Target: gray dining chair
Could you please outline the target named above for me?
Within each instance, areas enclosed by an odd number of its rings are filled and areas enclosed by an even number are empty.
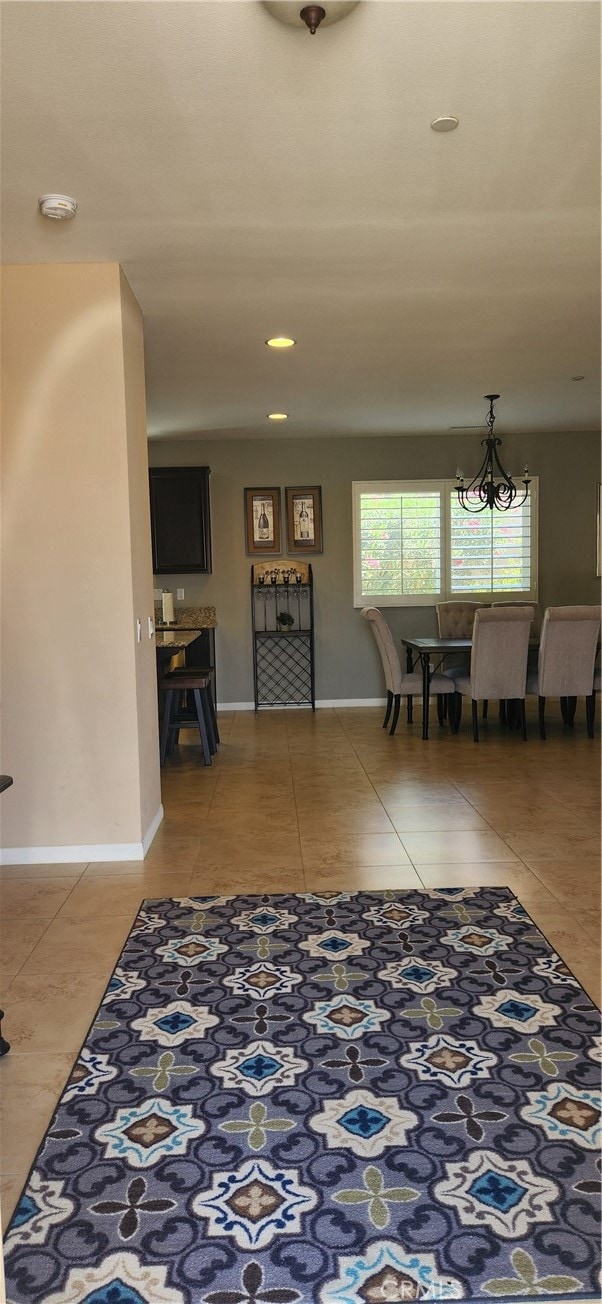
[[[407,722],[412,723],[413,695],[423,695],[423,680],[422,673],[403,673],[398,652],[388,624],[380,610],[375,607],[366,607],[361,610],[362,617],[368,621],[378,647],[384,671],[387,696],[387,702],[383,728],[386,728],[393,712],[390,735],[395,733],[398,721],[402,696],[407,697]],[[454,692],[454,683],[443,674],[436,674],[431,677],[430,685],[433,694],[449,694]],[[424,709],[428,711],[428,703],[424,703]]]
[[[588,737],[593,738],[595,709],[595,665],[601,625],[600,606],[576,606],[548,607],[543,618],[539,650],[537,671],[528,675],[527,692],[538,697],[539,729],[541,739],[545,739],[545,699],[550,696],[559,698],[564,722],[571,726],[574,719],[577,697],[584,696],[586,704],[586,720]]]
[[[469,600],[450,600],[435,604],[439,638],[453,638],[472,639],[475,611],[484,607],[485,603]],[[446,674],[460,674],[468,672],[470,661],[470,653],[457,652],[443,656],[443,667]],[[483,702],[483,716],[487,716],[487,701]],[[448,698],[442,698],[446,708],[448,704]]]
[[[526,601],[521,601],[501,600],[492,603],[492,607],[529,607],[533,609],[534,615],[531,631],[531,637],[540,637],[542,622],[542,613],[539,604]]]
[[[533,611],[532,607],[489,607],[475,612],[469,675],[454,673],[455,694],[450,717],[451,732],[457,734],[460,725],[463,696],[470,697],[472,702],[473,741],[479,742],[478,717],[478,700],[497,698],[504,701],[514,700],[518,703],[522,738],[526,740],[525,700],[529,641]]]
[[[474,618],[476,610],[483,608],[485,604],[481,602],[471,601],[450,600],[436,604],[439,638],[472,638]]]

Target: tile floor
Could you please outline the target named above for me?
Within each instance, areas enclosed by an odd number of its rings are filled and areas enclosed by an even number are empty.
[[[8,867],[1,869],[2,925],[0,960],[0,1003],[6,1012],[4,1031],[13,1049],[0,1063],[3,1127],[0,1167],[3,1218],[6,1223],[142,898],[205,892],[274,892],[321,888],[367,888],[497,884],[511,887],[596,1001],[599,997],[600,869],[599,746],[587,739],[582,717],[570,733],[550,716],[549,740],[541,744],[532,720],[529,743],[501,731],[495,718],[484,724],[481,744],[475,747],[466,723],[457,739],[434,723],[430,742],[422,743],[419,723],[401,724],[393,740],[380,727],[382,713],[374,708],[222,715],[220,756],[209,770],[201,764],[196,747],[184,746],[163,773],[164,821],[145,862]]]

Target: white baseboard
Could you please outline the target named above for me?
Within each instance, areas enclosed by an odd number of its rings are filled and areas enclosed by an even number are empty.
[[[164,817],[164,812],[161,804],[141,842],[122,844],[90,844],[34,847],[8,847],[0,850],[0,865],[19,865],[84,863],[123,861],[143,861],[146,854]]]
[[[374,698],[342,699],[330,699],[316,700],[316,709],[331,708],[384,706],[386,700],[383,696]],[[218,702],[218,711],[255,711],[254,702]],[[290,704],[286,706],[277,705],[259,708],[263,711],[272,710],[311,709],[306,705]]]
[[[164,810],[161,803],[147,830],[143,837],[142,844],[143,852],[143,856],[145,856],[154,839],[160,825],[164,817]]]
[[[385,705],[386,699],[383,697],[376,697],[372,698],[344,699],[324,699],[316,702],[316,708],[327,708],[380,707]]]

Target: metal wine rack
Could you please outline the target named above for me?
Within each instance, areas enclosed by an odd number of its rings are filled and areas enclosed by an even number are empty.
[[[272,706],[310,706],[315,711],[313,584],[312,569],[308,563],[276,567],[268,563],[256,563],[251,568],[251,590],[255,709]]]

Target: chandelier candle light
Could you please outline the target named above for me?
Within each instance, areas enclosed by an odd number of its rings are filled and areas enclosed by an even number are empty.
[[[522,506],[528,497],[530,481],[528,467],[525,463],[523,481],[524,491],[520,500],[517,496],[519,492],[513,480],[503,468],[497,450],[502,441],[493,432],[495,419],[494,410],[494,403],[500,397],[497,393],[484,396],[490,405],[487,421],[488,435],[481,443],[486,449],[484,460],[474,478],[466,486],[462,470],[458,467],[456,473],[456,487],[459,503],[469,513],[479,513],[486,508],[504,511]],[[500,477],[496,483],[496,476]]]

